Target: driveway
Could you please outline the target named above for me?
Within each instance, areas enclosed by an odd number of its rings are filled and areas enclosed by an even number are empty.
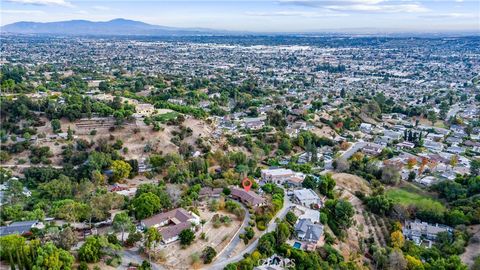
[[[341,159],[342,158],[346,160],[347,160],[354,154],[361,149],[367,145],[367,143],[365,142],[357,142],[353,145],[346,151],[341,155]]]
[[[269,224],[266,230],[261,233],[257,239],[248,245],[245,249],[235,256],[230,258],[227,257],[225,252],[219,256],[216,260],[214,264],[205,266],[204,269],[215,270],[222,270],[227,264],[237,262],[243,259],[245,254],[253,252],[256,248],[259,240],[264,234],[271,232],[275,230],[277,225],[275,222],[276,218],[283,219],[294,204],[291,202],[289,197],[285,194],[284,204],[283,206],[272,219]]]
[[[138,248],[134,248],[130,249],[124,249],[121,255],[122,257],[122,264],[117,268],[120,269],[127,269],[129,264],[131,263],[139,265],[141,265],[144,260],[147,260],[143,257],[142,257],[138,250]],[[153,270],[165,270],[165,268],[155,263],[151,262],[150,262]]]

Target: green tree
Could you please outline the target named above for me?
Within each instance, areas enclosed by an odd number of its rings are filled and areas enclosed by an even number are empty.
[[[39,246],[36,251],[36,257],[35,264],[33,269],[47,269],[56,270],[67,269],[71,269],[74,261],[74,257],[68,252],[62,249],[57,248],[53,243],[49,242],[44,245]]]
[[[179,237],[181,245],[186,246],[190,245],[193,241],[195,239],[195,235],[191,229],[185,229],[180,232]]]
[[[427,115],[427,119],[431,122],[432,122],[432,126],[434,126],[435,122],[438,120],[437,115],[435,112],[436,111],[430,110],[432,111],[429,111]]]
[[[59,120],[57,119],[53,119],[51,122],[52,130],[55,133],[59,133],[57,132],[61,131],[61,124]]]
[[[336,185],[336,183],[334,179],[332,178],[331,174],[327,174],[324,176],[322,176],[319,185],[319,192],[324,195],[331,199],[334,197],[334,189]]]
[[[114,162],[113,160],[111,167],[113,175],[113,180],[116,181],[123,179],[128,177],[132,168],[129,163],[126,162],[122,160],[115,160]]]
[[[277,226],[275,233],[276,239],[276,245],[279,246],[289,239],[290,235],[290,229],[288,225],[286,223],[282,222]]]
[[[146,230],[144,237],[144,247],[146,252],[147,250],[149,257],[149,261],[150,259],[150,250],[155,250],[155,248],[156,244],[160,242],[162,240],[162,236],[159,232],[157,228],[151,227]]]
[[[151,216],[156,213],[160,211],[161,207],[161,203],[159,197],[151,192],[141,194],[138,198],[133,199],[132,203],[135,213],[136,218],[139,219],[143,219]]]
[[[121,240],[123,244],[124,242],[124,233],[127,232],[131,232],[134,230],[135,226],[132,221],[130,217],[126,212],[122,212],[115,215],[112,225],[114,230],[117,232],[121,232]]]
[[[85,242],[80,248],[78,252],[79,260],[90,263],[97,262],[106,254],[106,249],[117,249],[117,247],[113,246],[108,241],[105,237],[101,236],[88,236]]]
[[[211,263],[217,254],[216,250],[213,248],[209,246],[207,246],[202,252],[202,256],[204,264],[208,264]]]
[[[316,189],[317,185],[317,182],[313,176],[309,175],[307,175],[302,183],[302,186],[305,188],[312,189]]]

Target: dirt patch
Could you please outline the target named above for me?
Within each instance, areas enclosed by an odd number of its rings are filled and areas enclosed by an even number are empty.
[[[336,188],[339,189],[344,189],[348,191],[353,194],[357,191],[361,191],[365,194],[370,194],[371,190],[369,186],[368,185],[367,181],[360,177],[355,175],[344,173],[336,173],[332,175],[332,177],[336,182]]]
[[[192,267],[191,262],[191,255],[195,253],[201,255],[203,249],[208,246],[213,247],[218,253],[227,245],[231,238],[235,235],[236,231],[240,228],[242,221],[237,219],[234,215],[223,211],[211,212],[203,206],[204,207],[199,207],[200,214],[200,218],[207,221],[202,230],[201,227],[196,233],[196,241],[188,247],[182,250],[179,241],[160,247],[160,250],[166,250],[166,256],[163,262],[158,262],[168,269],[191,269],[200,268],[204,265],[201,262]],[[229,216],[232,220],[231,224],[227,226],[223,225],[217,228],[213,226],[212,218],[216,214],[223,216]],[[199,239],[202,231],[206,234],[206,240]]]
[[[465,251],[461,256],[461,260],[466,264],[471,267],[473,264],[476,257],[480,256],[480,225],[475,225],[473,226],[469,226],[468,228],[469,232],[473,234],[465,250]]]

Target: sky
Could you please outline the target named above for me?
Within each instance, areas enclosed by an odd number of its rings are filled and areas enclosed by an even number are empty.
[[[105,21],[117,18],[137,20],[152,24],[176,27],[196,27],[224,30],[266,32],[311,32],[334,31],[412,32],[473,31],[480,33],[480,0],[359,0],[262,0],[256,1],[234,0],[219,0],[215,1],[189,0],[166,1],[158,0],[141,1],[125,0],[101,0],[97,1],[77,0],[0,0],[0,24],[4,25],[19,21],[47,22],[78,19]]]

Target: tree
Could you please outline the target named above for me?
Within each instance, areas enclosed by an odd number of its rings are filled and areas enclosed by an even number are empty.
[[[437,117],[437,113],[436,115],[435,111],[431,110],[432,111],[429,111],[427,115],[427,119],[432,122],[432,125],[433,127],[438,118]]]
[[[211,263],[217,254],[216,250],[213,248],[209,246],[207,246],[202,252],[202,256],[204,264],[208,264]]]
[[[290,211],[286,214],[285,218],[288,223],[293,226],[296,223],[297,219],[296,215],[292,212]]]
[[[180,232],[179,237],[181,245],[186,246],[190,245],[193,241],[195,239],[195,235],[191,229],[185,229]]]
[[[350,166],[350,165],[347,160],[346,160],[343,158],[338,158],[333,161],[332,165],[335,170],[339,172],[344,172],[349,170]]]
[[[132,203],[135,213],[136,218],[139,219],[143,219],[149,217],[158,212],[161,208],[161,204],[160,200],[158,196],[150,192],[149,192],[141,194],[139,197],[133,199]]]
[[[401,179],[401,177],[399,169],[392,164],[386,164],[382,169],[382,174],[381,179],[382,183],[387,184],[395,185],[399,183]]]
[[[393,201],[385,196],[386,195],[377,195],[366,198],[366,202],[368,209],[372,212],[376,214],[383,215],[385,215],[391,211],[393,206]]]
[[[153,227],[149,227],[145,233],[144,237],[145,239],[144,244],[145,250],[148,252],[149,258],[150,261],[150,250],[155,250],[155,248],[156,244],[160,242],[162,240],[162,236],[157,229],[158,228]]]
[[[305,188],[312,189],[316,189],[317,185],[317,182],[313,176],[309,175],[307,175],[302,183],[302,186]]]
[[[459,159],[457,155],[452,155],[450,159],[449,163],[451,167],[452,170],[458,163],[458,159]]]
[[[407,262],[405,259],[401,250],[397,248],[394,248],[392,252],[390,253],[389,258],[389,269],[396,270],[403,270],[407,269]]]
[[[292,146],[289,138],[285,137],[283,137],[278,147],[279,147],[279,149],[283,151],[285,154],[289,154],[292,148]]]
[[[289,239],[290,235],[290,231],[289,227],[286,223],[282,222],[277,226],[275,233],[276,245],[279,246]]]
[[[472,176],[476,176],[480,175],[480,159],[472,159],[470,163],[470,173]]]
[[[338,201],[335,206],[335,217],[338,219],[337,222],[340,227],[344,229],[348,229],[353,223],[354,210],[350,202],[347,201],[342,199],[343,200],[338,200]]]
[[[422,261],[412,256],[408,255],[406,255],[405,258],[407,262],[407,269],[412,270],[424,270],[424,267]]]
[[[76,234],[72,229],[71,227],[66,227],[55,235],[54,240],[55,244],[61,248],[68,251],[77,243],[78,239]]]
[[[112,166],[111,167],[113,175],[113,180],[116,181],[121,180],[119,179],[127,178],[129,175],[132,168],[129,163],[126,162],[121,160],[116,160],[112,162]]]
[[[36,251],[36,257],[35,264],[33,269],[71,269],[74,261],[74,257],[68,252],[62,249],[57,248],[53,243],[50,242],[46,244],[39,246]]]
[[[416,158],[412,157],[413,158],[409,158],[407,161],[407,168],[410,170],[412,170],[414,166],[415,166],[417,162]]]
[[[88,262],[89,263],[98,262],[105,254],[107,248],[112,248],[116,249],[115,245],[110,244],[106,238],[102,236],[88,236],[85,242],[80,248],[78,252],[78,256],[80,261]]]
[[[73,131],[70,126],[69,126],[67,130],[67,139],[68,141],[72,141],[73,139]]]
[[[322,176],[319,185],[319,191],[321,194],[326,196],[331,199],[334,197],[334,189],[336,185],[336,183],[334,179],[332,178],[331,174],[327,174],[324,176]]]
[[[121,232],[121,240],[123,244],[124,242],[124,234],[126,231],[131,232],[135,227],[131,219],[126,212],[122,212],[115,215],[112,226],[113,226],[113,229],[117,232]]]
[[[397,231],[392,232],[390,236],[390,240],[392,245],[392,247],[401,249],[403,246],[405,242],[404,236],[403,236],[402,232],[397,230]]]
[[[61,124],[59,120],[57,119],[53,119],[51,122],[52,130],[54,133],[58,133],[61,129]]]

